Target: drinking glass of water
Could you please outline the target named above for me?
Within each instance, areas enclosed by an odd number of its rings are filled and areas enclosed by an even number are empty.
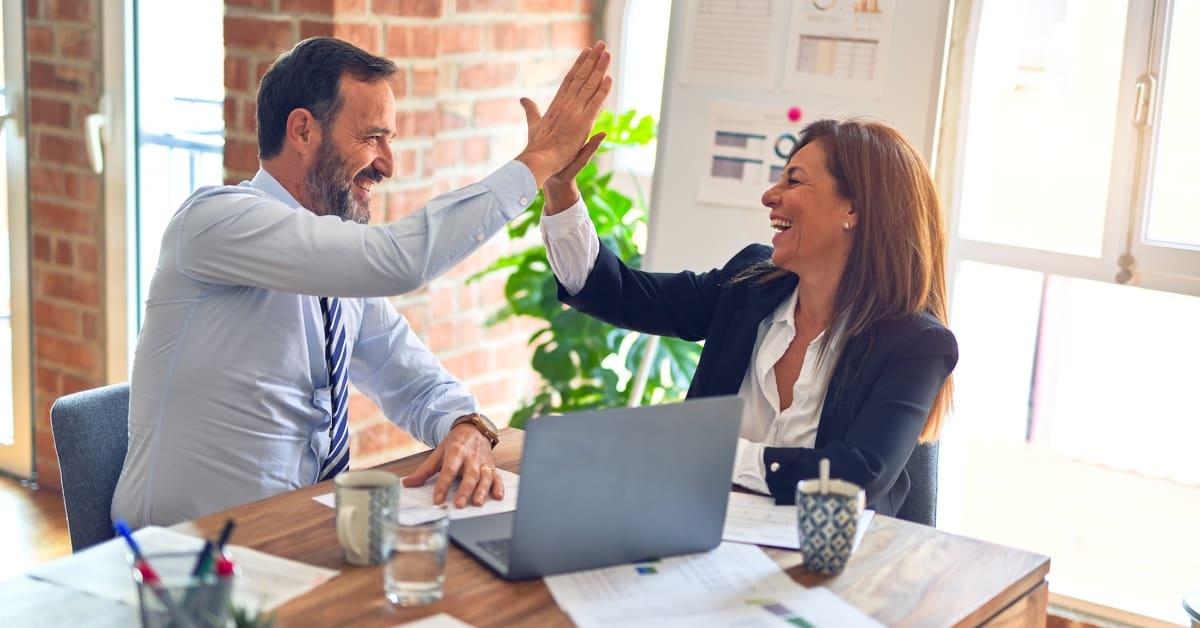
[[[443,596],[444,572],[448,539],[448,512],[445,505],[435,506],[405,507],[392,510],[386,515],[384,547],[384,585],[387,599],[391,604],[401,606],[413,606],[439,601]]]

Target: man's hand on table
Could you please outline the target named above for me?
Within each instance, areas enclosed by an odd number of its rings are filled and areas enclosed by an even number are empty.
[[[458,508],[464,508],[469,503],[480,505],[485,503],[489,495],[496,500],[502,499],[504,495],[503,481],[496,468],[490,442],[475,426],[469,423],[463,423],[452,428],[446,437],[425,461],[412,473],[402,479],[403,486],[411,488],[421,486],[435,473],[439,475],[433,492],[434,503],[441,504],[447,499],[453,481],[461,476],[461,481],[454,498],[454,505]]]

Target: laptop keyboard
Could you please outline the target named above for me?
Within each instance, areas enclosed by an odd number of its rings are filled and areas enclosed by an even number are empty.
[[[509,562],[511,538],[501,538],[497,539],[478,541],[477,545],[486,552],[495,558],[502,564],[507,566]]]

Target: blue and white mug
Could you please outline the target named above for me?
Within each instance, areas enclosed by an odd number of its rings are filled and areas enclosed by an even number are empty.
[[[865,508],[865,492],[859,485],[844,480],[830,479],[824,493],[819,479],[802,480],[797,484],[796,501],[799,541],[804,567],[812,572],[829,575],[840,574],[851,556],[858,521]]]

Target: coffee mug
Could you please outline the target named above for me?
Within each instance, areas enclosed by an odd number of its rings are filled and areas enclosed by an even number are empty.
[[[399,477],[387,471],[347,471],[335,477],[335,521],[338,541],[347,563],[360,566],[381,564],[384,560],[385,534],[385,513],[395,510],[399,503]]]
[[[850,557],[859,519],[865,508],[865,492],[860,486],[848,481],[833,479],[827,480],[827,486],[823,489],[821,479],[799,481],[796,491],[796,500],[799,542],[805,568],[816,573],[829,575],[841,573]]]

